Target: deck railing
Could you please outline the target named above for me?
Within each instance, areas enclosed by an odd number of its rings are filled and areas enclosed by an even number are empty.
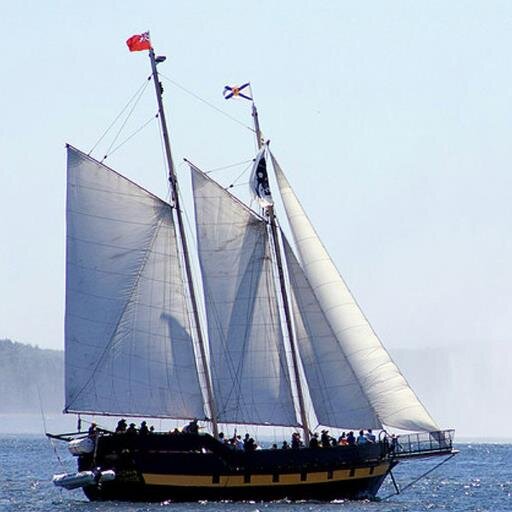
[[[454,430],[445,430],[427,433],[405,434],[386,438],[389,445],[389,454],[396,458],[422,457],[421,456],[452,453],[453,449]]]

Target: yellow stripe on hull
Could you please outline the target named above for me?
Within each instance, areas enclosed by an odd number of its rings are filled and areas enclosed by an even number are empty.
[[[146,484],[150,485],[196,487],[236,487],[259,486],[273,486],[313,484],[360,479],[385,475],[389,468],[389,463],[383,463],[372,468],[368,467],[351,469],[343,469],[331,471],[309,472],[304,475],[297,473],[278,474],[277,478],[271,474],[252,474],[249,479],[242,475],[220,475],[214,484],[214,478],[210,475],[198,475],[156,474],[144,473],[143,477]]]

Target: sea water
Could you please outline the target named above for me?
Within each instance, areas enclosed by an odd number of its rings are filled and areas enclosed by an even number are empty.
[[[456,447],[461,451],[458,455],[407,489],[403,494],[387,497],[395,492],[392,482],[388,478],[382,487],[379,496],[384,499],[377,501],[319,503],[315,502],[291,503],[284,501],[272,503],[218,503],[204,502],[181,504],[166,502],[158,504],[133,504],[117,502],[95,503],[88,502],[81,490],[67,491],[56,488],[51,482],[51,476],[56,473],[76,471],[76,460],[68,454],[64,443],[52,442],[41,436],[25,436],[3,435],[0,439],[0,512],[47,512],[51,511],[84,512],[143,512],[147,511],[206,512],[335,512],[384,512],[427,511],[487,511],[491,512],[512,511],[512,444],[461,444]],[[422,460],[403,462],[393,471],[399,485],[404,487],[440,462],[439,457]]]

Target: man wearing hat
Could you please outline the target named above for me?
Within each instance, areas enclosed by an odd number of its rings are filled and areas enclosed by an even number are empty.
[[[127,424],[125,419],[121,419],[120,421],[119,419],[117,426],[115,430],[115,433],[125,433],[126,431]]]
[[[328,434],[329,431],[327,430],[322,430],[321,434],[321,443],[323,448],[327,448],[331,446],[331,440],[329,435]]]
[[[129,435],[136,435],[137,433],[137,431],[135,423],[130,423],[130,424],[126,432]]]

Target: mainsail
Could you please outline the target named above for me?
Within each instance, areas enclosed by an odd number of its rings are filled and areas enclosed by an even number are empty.
[[[68,146],[67,237],[65,347],[65,365],[66,411],[126,415],[142,415],[155,417],[188,418],[205,416],[193,345],[193,329],[190,323],[175,230],[170,205],[103,165],[75,149]]]
[[[218,412],[218,422],[247,423],[282,425],[297,425],[278,310],[278,305],[266,225],[264,221],[197,169],[191,166],[196,218],[199,257],[204,287],[210,349],[212,377]]]
[[[381,423],[392,427],[417,431],[433,431],[439,428],[414,393],[384,348],[360,309],[317,235],[279,165],[272,154],[272,159],[280,191],[304,274],[315,296],[317,301],[362,389]]]

